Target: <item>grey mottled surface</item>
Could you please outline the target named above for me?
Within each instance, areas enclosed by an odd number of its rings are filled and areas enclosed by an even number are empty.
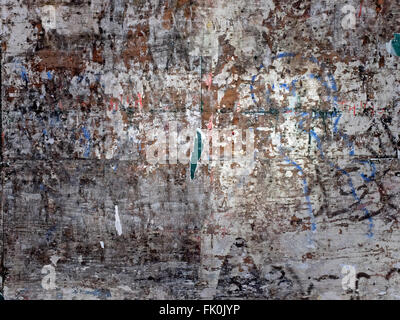
[[[350,1],[204,0],[21,1],[1,0],[1,107],[2,141],[0,248],[1,293],[7,299],[199,299],[203,298],[284,299],[400,299],[399,205],[400,177],[399,147],[400,77],[400,57],[389,53],[385,46],[400,30],[400,1]],[[213,129],[254,129],[255,138],[255,160],[250,163],[206,163],[202,157],[193,180],[189,164],[150,164],[144,155],[152,142],[146,136],[151,128],[166,128],[170,120],[177,121],[179,129]],[[353,266],[356,271],[356,289],[343,290],[343,266]],[[116,224],[116,211],[120,219],[121,234]],[[355,11],[341,11],[349,4]]]

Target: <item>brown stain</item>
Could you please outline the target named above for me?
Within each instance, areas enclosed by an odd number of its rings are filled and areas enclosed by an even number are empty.
[[[6,89],[6,93],[7,101],[10,102],[14,100],[15,98],[16,97],[11,97],[11,94],[13,94],[19,91],[18,90],[18,89],[14,87],[11,86]]]
[[[377,0],[375,1],[376,7],[376,11],[378,14],[382,12],[383,11],[384,1],[385,0]]]
[[[306,254],[302,256],[302,260],[303,262],[308,259],[313,259],[314,257],[312,253],[309,252],[307,253]]]
[[[130,63],[131,61],[135,62],[139,62],[141,64],[152,61],[151,55],[149,53],[147,44],[150,31],[149,32],[149,27],[149,24],[140,25],[134,30],[130,29],[128,32],[126,42],[126,48],[121,55],[125,65],[129,70]]]
[[[230,88],[226,90],[224,96],[221,100],[220,104],[223,108],[227,108],[231,110],[234,108],[235,103],[238,99],[239,95],[236,89],[237,88]]]
[[[384,67],[385,63],[385,61],[384,56],[381,56],[379,62],[379,68],[380,68]]]
[[[302,219],[297,218],[294,214],[291,218],[290,223],[293,227],[294,226],[298,225],[302,223]]]
[[[94,45],[93,44],[92,53],[92,58],[93,62],[96,62],[100,64],[104,64],[104,61],[102,49],[101,47],[99,48]]]
[[[172,9],[166,9],[164,13],[163,20],[162,24],[163,28],[168,30],[171,29],[173,22],[173,16]]]
[[[189,3],[190,4],[192,0],[178,0],[177,3],[177,8],[180,8]]]
[[[196,7],[195,5],[190,5],[192,6],[187,6],[184,11],[184,15],[186,19],[192,18],[193,19],[194,14]]]
[[[121,111],[122,120],[126,126],[127,124],[128,126],[129,122],[128,116],[127,112],[123,111]]]
[[[363,46],[370,43],[371,42],[368,36],[366,35],[364,35],[362,42],[362,44]]]
[[[34,26],[37,30],[39,34],[41,31],[42,33],[43,29],[41,22],[36,23]]]
[[[81,73],[85,68],[83,61],[82,56],[79,52],[69,52],[58,50],[54,50],[45,49],[38,51],[37,55],[40,59],[40,61],[32,66],[34,70],[40,72],[48,70],[52,70],[56,71],[61,69],[62,70],[70,70],[74,76],[75,75]]]
[[[245,257],[243,261],[245,262],[243,263],[249,264],[253,264],[253,261],[251,257],[247,256],[248,257]]]

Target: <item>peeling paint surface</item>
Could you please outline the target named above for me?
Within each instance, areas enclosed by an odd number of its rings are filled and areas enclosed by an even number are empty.
[[[85,0],[20,1],[0,0],[1,81],[1,159],[0,294],[6,299],[338,299],[400,299],[400,130],[400,3],[393,1],[202,0]]]

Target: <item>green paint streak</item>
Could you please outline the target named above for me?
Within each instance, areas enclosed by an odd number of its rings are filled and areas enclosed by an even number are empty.
[[[191,179],[193,180],[195,176],[195,173],[197,168],[197,164],[200,159],[202,151],[202,144],[201,135],[198,131],[197,134],[194,145],[194,150],[192,154],[190,163],[191,163],[190,167],[191,171]]]
[[[400,33],[395,33],[394,36],[394,40],[391,41],[392,45],[393,48],[397,56],[400,56]]]

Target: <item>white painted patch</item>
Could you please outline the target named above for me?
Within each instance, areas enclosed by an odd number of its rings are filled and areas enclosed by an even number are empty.
[[[353,290],[355,289],[356,275],[356,270],[354,266],[348,265],[344,265],[342,268],[341,273],[345,275],[342,280],[342,286],[343,290],[347,290],[349,289]]]
[[[51,256],[50,260],[54,266],[56,266],[58,261],[61,257],[56,255],[52,255],[54,256]]]
[[[45,275],[42,280],[41,284],[44,290],[51,290],[56,289],[56,275],[55,268],[51,265],[46,265],[42,268],[41,272],[42,274],[46,274]]]
[[[102,241],[100,241],[101,248],[104,249],[104,242]]]
[[[392,44],[392,40],[390,40],[390,41],[386,43],[386,49],[389,54],[396,56],[396,54],[393,48]]]
[[[119,236],[123,235],[122,234],[122,229],[120,219],[118,212],[118,207],[119,206],[115,205],[115,227]]]
[[[133,293],[132,289],[130,287],[126,285],[122,285],[117,287],[120,288],[125,291]]]
[[[41,21],[42,19],[42,24],[43,28],[47,31],[51,29],[56,29],[56,14],[54,6],[50,5],[47,5],[41,8],[42,14]]]

